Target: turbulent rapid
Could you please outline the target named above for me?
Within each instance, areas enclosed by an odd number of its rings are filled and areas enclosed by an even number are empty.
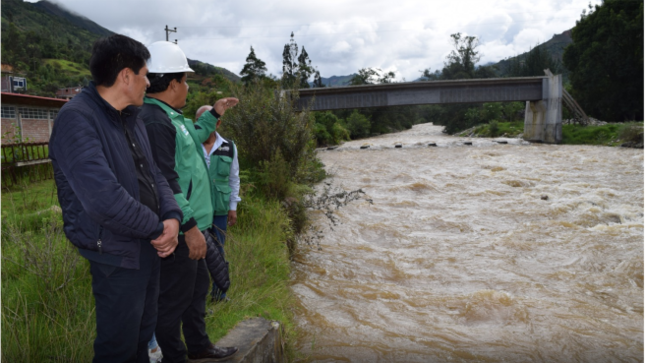
[[[320,211],[311,211],[314,228],[309,237],[314,243],[302,243],[293,263],[292,289],[298,300],[297,323],[303,334],[296,349],[316,362],[619,362],[643,362],[643,150],[621,148],[532,144],[515,139],[463,139],[443,135],[439,126],[420,124],[404,132],[349,142],[334,150],[321,150],[318,154],[333,178],[327,181],[346,191],[362,189],[366,196],[335,211],[336,225]]]

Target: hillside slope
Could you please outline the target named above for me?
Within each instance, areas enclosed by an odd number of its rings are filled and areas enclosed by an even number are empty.
[[[90,20],[49,1],[41,1],[37,3],[31,3],[20,0],[1,0],[1,39],[2,63],[12,65],[18,74],[26,76],[28,80],[28,88],[26,93],[30,94],[53,97],[58,88],[88,84],[90,79],[88,66],[93,43],[101,37],[108,36],[115,33]],[[223,68],[195,61],[203,65],[202,68],[212,67],[214,71],[233,81],[239,81],[239,77]]]
[[[547,50],[553,59],[562,65],[562,58],[566,47],[573,42],[571,35],[571,30],[567,30],[560,34],[555,34],[550,40],[536,46],[543,50]],[[518,58],[521,60],[526,58],[529,52],[528,51],[519,55],[505,59],[493,64],[497,69],[500,76],[505,76],[508,72],[509,67],[513,59]]]

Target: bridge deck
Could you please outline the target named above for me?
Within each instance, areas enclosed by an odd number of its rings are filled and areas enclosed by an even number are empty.
[[[301,89],[298,107],[302,108],[310,105],[312,110],[327,110],[429,104],[472,103],[495,102],[528,101],[540,100],[545,98],[544,90],[546,86],[547,77],[523,77],[515,78],[474,79],[462,80],[413,82],[345,87],[336,87]]]

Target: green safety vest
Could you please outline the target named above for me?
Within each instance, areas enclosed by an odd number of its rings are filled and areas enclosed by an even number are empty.
[[[183,193],[175,194],[175,198],[183,214],[182,225],[194,218],[200,231],[203,231],[211,227],[213,219],[213,211],[210,180],[206,163],[203,156],[202,144],[216,128],[217,119],[209,112],[205,112],[196,123],[202,128],[196,129],[192,121],[164,103],[153,98],[145,97],[144,103],[158,106],[166,112],[176,130],[175,170],[179,176],[179,184]]]
[[[229,185],[230,171],[234,155],[234,143],[232,140],[224,139],[225,141],[214,153],[210,155],[210,161],[209,174],[212,185],[212,201],[215,216],[227,215],[229,210],[230,204],[231,189]]]

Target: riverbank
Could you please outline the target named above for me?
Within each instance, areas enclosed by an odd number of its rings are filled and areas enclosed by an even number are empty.
[[[565,122],[562,128],[562,144],[575,145],[593,145],[616,146],[643,148],[643,122],[613,123],[597,122],[588,126],[584,126]],[[524,124],[521,120],[516,122],[496,122],[488,124],[479,125],[455,134],[455,136],[464,137],[497,137],[522,138]]]
[[[93,354],[92,345],[95,335],[95,318],[89,264],[66,239],[62,231],[62,221],[53,180],[31,184],[21,189],[2,193],[2,322],[3,326],[1,360],[19,362],[34,361],[81,362],[90,361]],[[247,318],[260,316],[268,320],[279,320],[282,325],[283,342],[294,341],[296,334],[292,318],[293,298],[288,286],[290,270],[289,254],[286,242],[292,237],[288,216],[278,202],[269,201],[249,193],[239,205],[237,225],[230,228],[225,248],[230,265],[232,285],[228,293],[230,301],[223,303],[207,303],[207,329],[212,342],[217,341],[239,322]],[[295,353],[287,343],[286,356],[293,357]]]

